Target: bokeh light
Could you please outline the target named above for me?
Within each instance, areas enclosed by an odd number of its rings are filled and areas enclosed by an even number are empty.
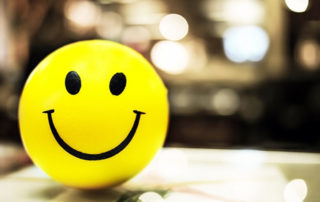
[[[287,6],[291,11],[299,13],[305,12],[307,9],[309,4],[309,0],[285,0],[285,2]]]
[[[203,3],[202,8],[204,12],[210,19],[220,21],[225,21],[234,24],[257,24],[263,22],[265,17],[265,10],[264,5],[262,1],[250,0],[240,0],[242,1],[236,0],[220,1],[205,0]]]
[[[120,8],[120,12],[125,19],[126,24],[133,25],[151,25],[158,24],[162,16],[166,11],[166,6],[164,2],[162,1],[157,1],[141,0],[143,1],[132,0],[135,2],[127,3],[123,3]]]
[[[260,27],[256,26],[240,26],[236,27],[232,27],[228,29],[224,32],[223,41],[223,45],[224,51],[228,59],[232,60],[231,61],[240,63],[248,61],[257,62],[262,60],[266,54],[269,46],[269,38],[265,30]]]
[[[90,1],[71,1],[66,4],[65,9],[65,14],[67,18],[72,24],[73,26],[77,26],[82,28],[86,28],[91,27],[95,25],[99,16],[99,10],[95,3]]]
[[[171,14],[164,16],[161,20],[159,26],[159,30],[160,32],[163,36],[164,37],[169,40],[180,40],[186,36],[188,32],[188,24],[186,20],[183,16],[176,14]]]
[[[220,90],[212,96],[211,101],[211,103],[216,112],[221,115],[231,115],[235,113],[238,109],[240,104],[240,99],[238,95],[234,90],[230,89],[222,89]]]
[[[185,71],[187,67],[189,59],[189,55],[185,47],[181,44],[177,42],[169,41],[161,41],[157,43],[156,43],[152,49],[151,52],[151,57],[152,61],[157,67],[166,72],[172,74],[177,74],[181,73]]]
[[[158,193],[154,192],[146,192],[142,194],[139,197],[139,201],[142,202],[164,202],[164,200]]]
[[[299,61],[298,61],[303,67],[307,69],[312,70],[316,69],[320,62],[320,49],[316,41],[314,40],[309,39],[303,41],[298,44],[298,49],[297,47],[298,53],[298,57],[297,57]]]
[[[185,89],[181,90],[177,90],[173,92],[172,97],[172,101],[171,101],[173,106],[178,109],[183,109],[184,112],[189,110],[191,104],[192,106],[192,92],[189,91]]]
[[[123,27],[123,22],[122,18],[118,13],[111,11],[106,11],[108,12],[103,12],[99,18],[96,29],[98,34],[102,37],[108,39],[117,39],[121,32]]]
[[[303,202],[306,196],[308,191],[306,182],[302,179],[295,179],[291,181],[285,186],[284,193],[284,200],[287,202]]]

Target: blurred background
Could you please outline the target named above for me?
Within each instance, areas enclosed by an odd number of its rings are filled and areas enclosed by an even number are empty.
[[[0,0],[0,142],[20,144],[17,116],[17,108],[20,94],[24,83],[29,74],[43,58],[53,51],[64,45],[75,41],[98,38],[116,41],[131,47],[146,57],[160,74],[169,90],[171,109],[170,123],[166,145],[171,146],[218,148],[242,148],[272,150],[305,151],[320,152],[320,3],[316,0],[132,0],[76,0]]]

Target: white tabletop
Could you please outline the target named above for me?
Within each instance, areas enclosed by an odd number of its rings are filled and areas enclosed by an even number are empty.
[[[53,181],[36,167],[31,166],[0,178],[0,201],[57,201],[61,202],[74,201],[82,202],[101,201],[119,201],[167,202],[222,201],[275,202],[286,201],[291,202],[298,201],[313,202],[320,198],[318,190],[320,186],[320,177],[318,173],[320,169],[320,154],[289,152],[271,152],[251,150],[228,150],[173,148],[165,148],[159,152],[156,157],[143,172],[123,185],[116,187],[98,191],[82,191],[66,187]]]

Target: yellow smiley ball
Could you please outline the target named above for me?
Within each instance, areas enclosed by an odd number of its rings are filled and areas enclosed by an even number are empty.
[[[163,144],[166,135],[169,111],[166,87],[151,65],[139,54],[133,50],[117,43],[103,40],[92,40],[73,43],[55,51],[44,59],[33,71],[26,82],[21,97],[19,105],[19,123],[22,140],[25,148],[34,163],[55,180],[68,186],[89,189],[111,186],[124,182],[135,175],[145,167]]]

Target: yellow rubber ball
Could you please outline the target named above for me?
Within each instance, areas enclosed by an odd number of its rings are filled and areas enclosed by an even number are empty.
[[[25,148],[34,163],[55,180],[68,186],[89,189],[111,186],[124,182],[134,176],[146,166],[163,144],[166,135],[169,111],[166,87],[151,65],[139,54],[133,50],[117,43],[103,40],[90,40],[69,44],[55,51],[48,56],[33,70],[25,84],[19,103],[19,123],[22,140]]]

